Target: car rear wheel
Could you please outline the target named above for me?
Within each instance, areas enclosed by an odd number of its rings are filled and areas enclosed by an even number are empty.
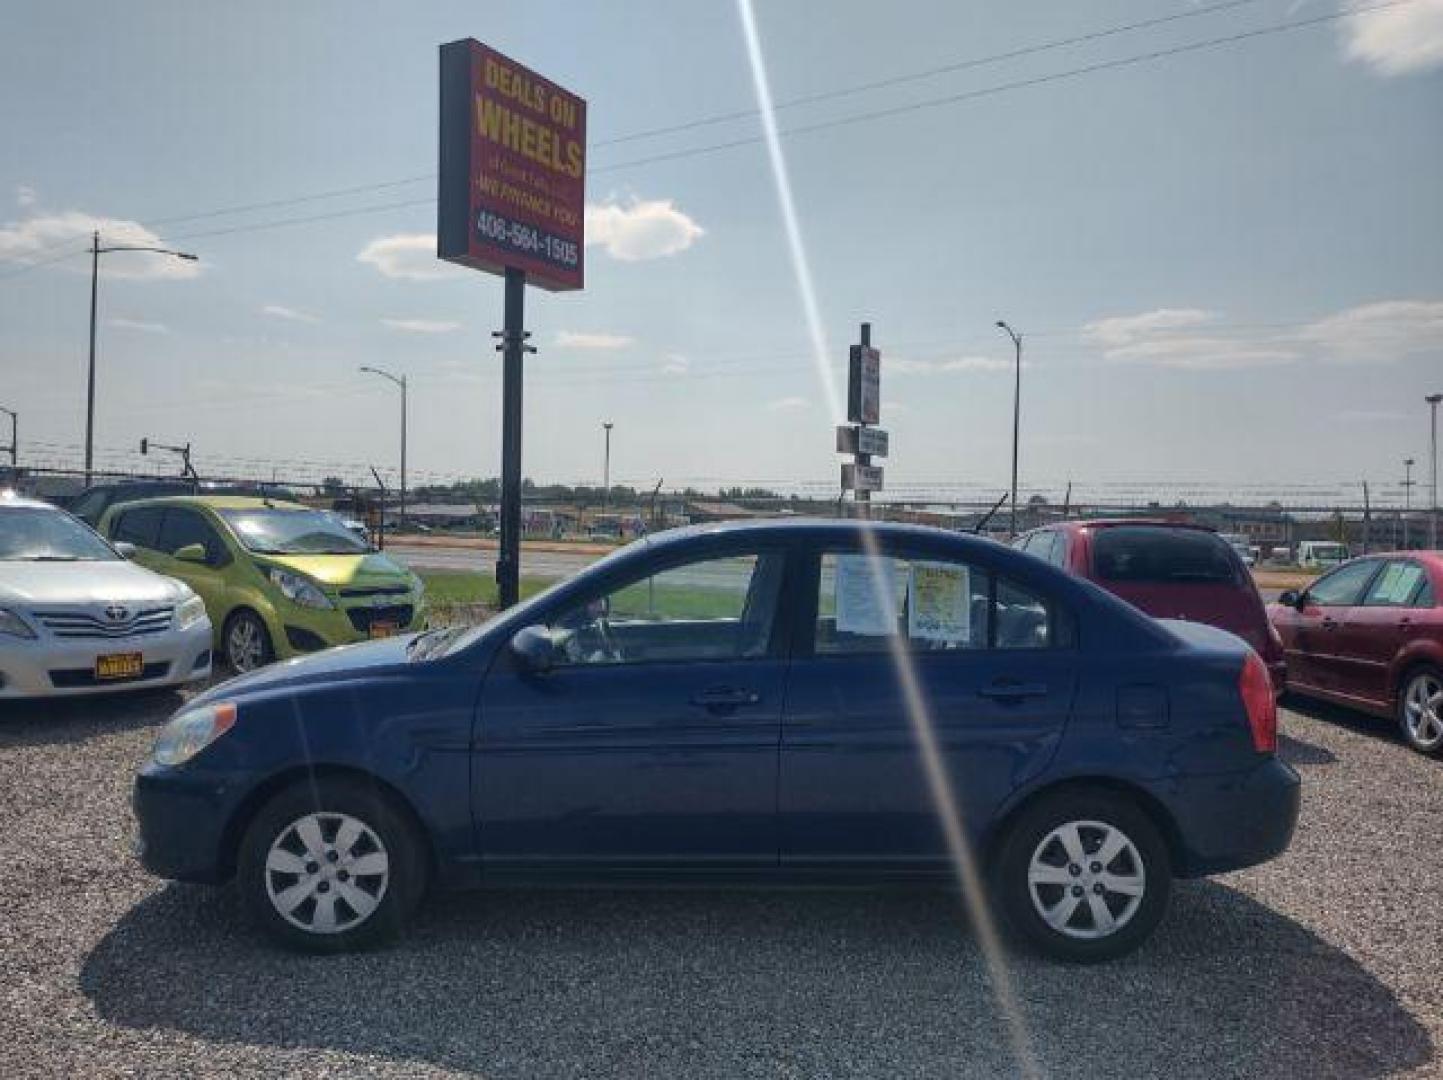
[[[1443,674],[1431,667],[1412,671],[1405,680],[1399,702],[1399,722],[1404,739],[1413,749],[1425,754],[1436,754],[1443,750]]]
[[[269,634],[264,623],[259,616],[249,610],[239,610],[233,614],[227,622],[224,634],[224,648],[227,661],[233,670],[239,673],[249,672],[267,664],[275,657]]]
[[[1171,868],[1166,846],[1149,816],[1132,802],[1109,792],[1078,789],[1056,793],[1027,808],[1008,830],[993,867],[995,892],[1004,918],[1019,936],[1046,955],[1071,962],[1095,962],[1117,958],[1135,949],[1149,937],[1165,912],[1171,885]]]
[[[242,841],[237,877],[245,902],[257,924],[286,946],[310,952],[343,952],[375,944],[399,934],[418,904],[425,890],[427,867],[420,838],[408,815],[370,785],[347,779],[326,779],[294,785],[263,806]]]

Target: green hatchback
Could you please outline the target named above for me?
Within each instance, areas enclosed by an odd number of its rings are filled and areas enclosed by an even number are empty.
[[[100,531],[116,543],[131,545],[135,562],[185,582],[202,597],[216,633],[216,648],[236,671],[249,671],[268,662],[330,647],[420,629],[424,624],[424,588],[419,578],[348,530],[334,514],[291,502],[236,496],[178,496],[135,501],[114,507],[101,518]]]

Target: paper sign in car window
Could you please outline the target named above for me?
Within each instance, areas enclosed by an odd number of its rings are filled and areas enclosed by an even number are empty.
[[[909,638],[956,644],[968,644],[971,639],[971,594],[969,568],[955,564],[931,562],[913,562],[909,585]]]
[[[869,636],[884,636],[897,634],[896,588],[896,564],[889,558],[845,554],[836,556],[835,591],[836,628],[840,632]]]
[[[1413,564],[1401,563],[1389,565],[1385,570],[1377,590],[1378,596],[1382,602],[1392,604],[1404,604],[1409,599],[1422,573],[1421,568]]]

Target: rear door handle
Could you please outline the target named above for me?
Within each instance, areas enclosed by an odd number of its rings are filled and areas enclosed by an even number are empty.
[[[1047,684],[999,680],[976,690],[979,696],[990,699],[1004,701],[1013,701],[1046,696],[1048,692]]]
[[[760,695],[754,691],[743,688],[722,686],[708,688],[697,693],[690,699],[690,704],[712,711],[718,711],[759,704]]]
[[[1326,617],[1321,621],[1322,628],[1331,630],[1336,628],[1338,624],[1337,621],[1330,617]]]

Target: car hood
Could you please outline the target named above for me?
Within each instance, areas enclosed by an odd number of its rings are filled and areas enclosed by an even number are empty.
[[[0,561],[0,604],[33,605],[92,603],[99,601],[131,604],[174,603],[186,589],[180,583],[127,561],[45,562]]]
[[[195,701],[199,704],[220,700],[232,700],[239,696],[265,692],[297,684],[333,681],[410,663],[409,645],[419,634],[409,634],[338,647],[276,663],[250,673],[234,677],[213,687]]]
[[[266,562],[298,572],[326,586],[337,587],[362,587],[376,585],[410,584],[411,578],[407,570],[385,555],[377,552],[353,555],[322,554],[306,555],[260,555]]]

